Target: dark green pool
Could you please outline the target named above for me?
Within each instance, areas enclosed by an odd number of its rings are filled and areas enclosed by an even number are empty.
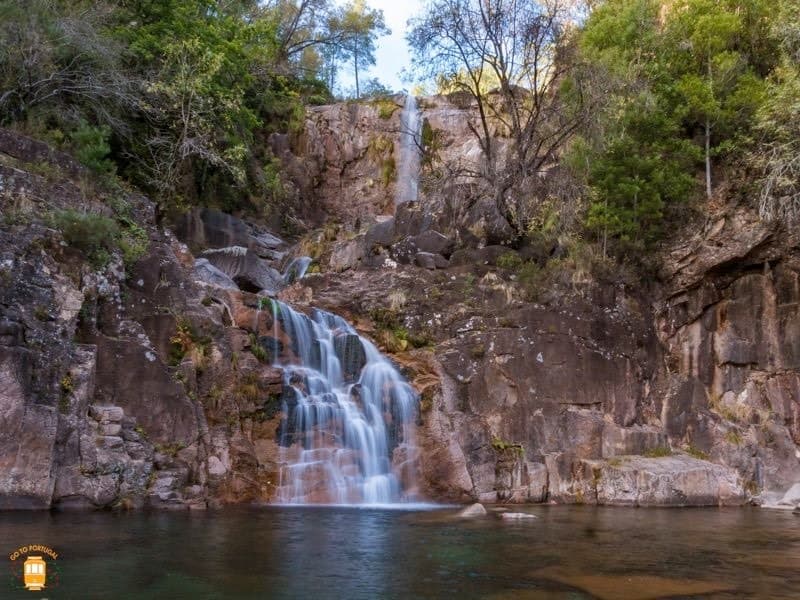
[[[238,509],[197,514],[175,513],[122,514],[102,513],[0,513],[0,543],[6,568],[0,571],[0,598],[162,598],[166,599],[269,598],[347,599],[374,598],[541,598],[564,599],[611,598],[625,600],[652,598],[800,598],[800,518],[789,513],[747,509],[619,509],[580,507],[530,507],[539,519],[513,523],[494,518],[466,521],[454,519],[454,510],[419,511],[337,508],[284,508]],[[7,556],[17,547],[28,544],[44,544],[60,552],[57,562],[48,566],[52,585],[39,593],[13,589],[21,563],[12,563]]]

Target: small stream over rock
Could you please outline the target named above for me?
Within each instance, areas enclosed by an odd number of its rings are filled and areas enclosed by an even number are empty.
[[[272,303],[275,327],[273,356],[284,371],[283,418],[280,426],[281,466],[277,500],[282,504],[382,504],[413,500],[416,494],[418,450],[415,441],[417,410],[417,394],[397,370],[370,341],[358,335],[351,325],[339,316],[316,309],[308,316],[278,301]]]

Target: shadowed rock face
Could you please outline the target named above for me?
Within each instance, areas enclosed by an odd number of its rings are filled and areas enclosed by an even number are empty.
[[[175,234],[194,251],[212,248],[222,248],[234,246],[250,247],[251,239],[249,230],[244,222],[232,216],[214,209],[202,208],[190,210],[177,221],[175,227]]]

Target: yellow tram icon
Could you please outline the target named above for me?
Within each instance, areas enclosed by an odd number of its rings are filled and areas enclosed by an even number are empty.
[[[24,563],[24,583],[26,588],[30,591],[40,591],[45,587],[46,573],[46,563],[41,556],[28,556]]]

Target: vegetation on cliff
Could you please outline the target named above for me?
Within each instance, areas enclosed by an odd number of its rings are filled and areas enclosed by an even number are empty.
[[[365,8],[363,1],[337,8],[326,0],[278,0],[265,3],[253,1],[171,0],[148,2],[92,0],[3,0],[0,4],[0,125],[11,125],[74,153],[84,164],[102,175],[117,173],[158,197],[165,205],[212,204],[229,211],[244,210],[256,215],[288,214],[281,208],[290,198],[266,139],[272,132],[297,132],[304,124],[304,104],[329,102],[337,70],[349,60],[358,69],[374,60],[374,37],[385,30],[381,12]]]
[[[413,25],[408,37],[419,73],[445,93],[466,95],[476,110],[470,128],[485,158],[480,172],[458,172],[486,182],[497,208],[514,230],[517,244],[537,229],[553,200],[571,205],[563,212],[580,214],[579,229],[601,243],[604,252],[636,257],[683,222],[695,199],[729,196],[731,187],[750,199],[758,197],[763,217],[793,218],[798,212],[797,84],[798,12],[794,2],[755,0],[607,0],[593,4],[588,14],[575,10],[575,2],[508,3],[501,1],[487,5],[476,0],[436,0]],[[546,173],[559,162],[568,168],[574,185],[548,186]]]

